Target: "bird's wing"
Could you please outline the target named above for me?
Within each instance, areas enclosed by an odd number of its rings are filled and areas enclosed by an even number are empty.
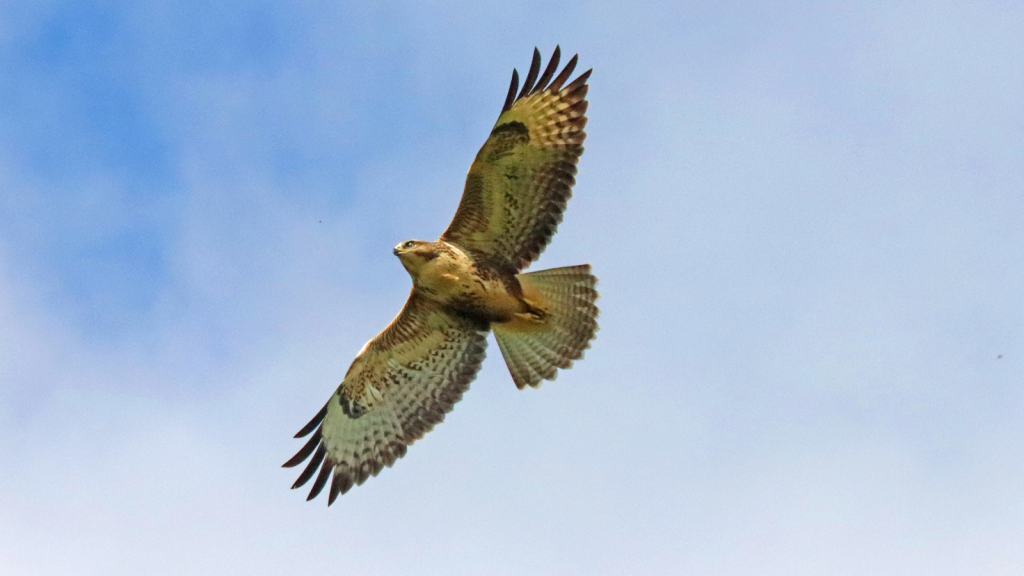
[[[585,134],[589,70],[562,88],[575,68],[577,57],[573,57],[559,75],[552,80],[558,65],[560,48],[556,48],[546,69],[538,78],[541,60],[539,52],[535,49],[532,65],[521,90],[517,96],[518,74],[514,71],[506,102],[494,128],[471,166],[461,201],[453,220],[441,239],[490,258],[493,264],[520,271],[539,256],[555,232],[570,197]]]
[[[414,291],[401,312],[389,326],[367,344],[354,361],[342,383],[323,409],[295,437],[313,434],[306,445],[284,467],[296,466],[312,454],[312,458],[293,486],[298,488],[317,475],[307,499],[312,499],[322,491],[333,471],[328,505],[354,485],[358,485],[405,454],[407,447],[440,423],[466,390],[478,371],[485,355],[487,326],[448,313]]]

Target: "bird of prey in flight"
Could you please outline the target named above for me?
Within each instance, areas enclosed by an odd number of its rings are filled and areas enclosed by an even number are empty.
[[[557,75],[560,51],[557,46],[543,73],[537,49],[521,90],[515,69],[501,114],[469,170],[460,204],[448,229],[435,241],[408,240],[392,250],[412,277],[413,289],[403,309],[387,327],[363,347],[329,401],[295,437],[313,436],[284,467],[292,467],[311,459],[292,487],[297,489],[316,476],[307,499],[315,498],[331,479],[328,504],[405,454],[408,446],[439,424],[468,388],[484,360],[487,333],[492,330],[517,388],[538,387],[542,379],[550,380],[582,356],[597,331],[596,282],[588,264],[523,273],[551,241],[568,202],[584,146],[589,70],[567,83],[578,61],[575,55]]]

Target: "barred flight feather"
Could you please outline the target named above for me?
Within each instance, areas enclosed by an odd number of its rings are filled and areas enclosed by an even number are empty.
[[[582,152],[585,133],[589,69],[563,88],[576,66],[577,56],[573,57],[559,75],[548,83],[556,68],[561,49],[557,47],[544,73],[540,75],[540,54],[535,48],[533,62],[518,96],[513,98],[519,75],[514,71],[508,97],[491,136],[481,149],[470,169],[462,200],[451,224],[441,239],[487,256],[510,270],[520,271],[538,257],[556,231],[575,183],[576,165]]]
[[[312,457],[292,488],[302,487],[318,472],[307,499],[312,499],[322,492],[333,472],[328,503],[391,465],[406,453],[407,447],[432,429],[459,400],[475,376],[485,356],[487,326],[448,314],[414,292],[403,310],[387,329],[368,343],[327,405],[300,433],[307,434],[314,428],[313,435],[296,455],[285,463],[284,467],[293,467]],[[347,412],[349,405],[360,407],[361,411]]]

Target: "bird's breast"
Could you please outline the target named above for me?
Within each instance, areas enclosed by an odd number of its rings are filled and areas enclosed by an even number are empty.
[[[509,292],[506,282],[497,275],[480,273],[476,266],[468,259],[440,257],[426,264],[420,272],[415,285],[429,297],[447,306],[490,321],[496,321],[505,319],[516,313],[523,311],[524,307],[519,298]]]

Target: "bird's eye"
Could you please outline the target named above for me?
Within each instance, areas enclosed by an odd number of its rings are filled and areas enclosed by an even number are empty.
[[[403,249],[410,249],[415,243],[415,242],[410,240],[410,241],[405,242],[403,245]]]

